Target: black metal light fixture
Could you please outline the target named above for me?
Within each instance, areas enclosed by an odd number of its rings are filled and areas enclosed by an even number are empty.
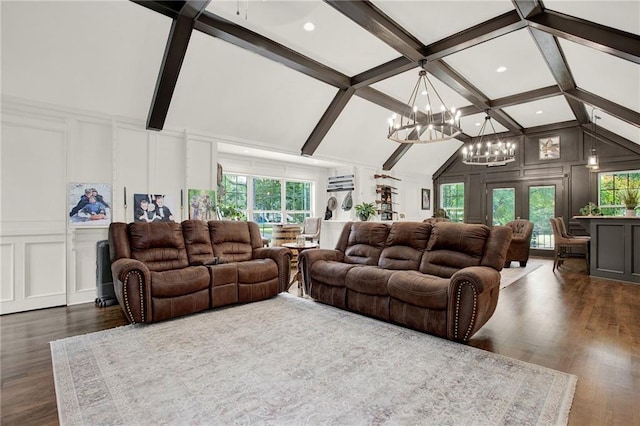
[[[389,119],[387,139],[400,143],[427,143],[443,141],[451,139],[462,133],[460,126],[460,112],[453,108],[448,108],[429,79],[425,67],[426,61],[420,61],[420,68],[418,79],[404,111],[399,118],[396,113]],[[439,108],[439,113],[434,112],[434,108]]]
[[[462,149],[462,163],[470,165],[500,166],[515,161],[515,152],[516,146],[515,142],[505,142],[501,141],[497,134],[487,110],[485,110],[486,115],[485,120],[481,127],[477,137],[478,141],[467,146]],[[483,139],[488,136],[487,122],[493,133],[492,141],[488,141],[483,144]]]
[[[590,155],[588,156],[587,161],[586,167],[590,169],[593,173],[599,169],[599,159],[595,147],[597,135],[597,126],[596,121],[602,118],[596,115],[595,114],[595,107],[591,114],[592,133],[591,138],[592,142],[590,151]]]

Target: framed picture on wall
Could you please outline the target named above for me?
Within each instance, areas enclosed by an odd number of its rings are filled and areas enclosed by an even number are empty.
[[[210,190],[188,189],[188,195],[187,202],[189,210],[189,219],[201,220],[206,221],[217,219],[216,208],[216,193],[214,190]]]
[[[170,222],[175,221],[174,212],[173,199],[171,196],[163,194],[134,194],[134,222]]]
[[[430,210],[430,189],[423,189],[425,188],[421,189],[421,206],[422,210]]]
[[[558,136],[552,137],[539,139],[539,160],[556,159],[560,159],[560,137]]]
[[[76,182],[70,182],[68,192],[68,205],[69,225],[77,227],[88,226],[109,226],[112,217],[111,208],[111,187],[109,184]]]

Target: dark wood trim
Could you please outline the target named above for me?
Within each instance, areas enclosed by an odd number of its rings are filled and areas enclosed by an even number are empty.
[[[527,18],[530,26],[545,32],[618,57],[640,65],[640,36],[591,22],[586,20],[549,10],[543,12]]]
[[[186,16],[179,16],[173,20],[156,84],[149,112],[147,117],[146,128],[153,130],[162,130],[165,122],[168,111],[183,61],[185,57],[190,38],[193,28],[194,20]]]
[[[636,155],[640,155],[640,145],[606,129],[602,127],[598,126],[596,130],[596,134],[594,135],[590,124],[583,124],[582,127],[584,134],[592,136],[595,136],[597,140],[607,144],[615,143],[618,146],[623,148]]]
[[[325,0],[326,3],[368,31],[407,58],[415,62],[424,58],[424,52],[425,48],[422,43],[397,24],[368,1],[330,0]]]
[[[212,0],[190,0],[185,2],[180,11],[180,15],[187,17],[191,19],[196,19],[205,10],[208,5]]]
[[[430,61],[444,58],[444,57],[493,39],[523,28],[527,26],[526,22],[522,21],[516,11],[511,11],[469,28],[451,36],[428,45],[425,50],[426,55],[426,59]]]
[[[600,109],[609,114],[614,116],[619,119],[637,127],[640,127],[640,113],[598,96],[582,89],[577,88],[572,90],[566,91],[566,95],[579,101],[593,106],[598,109]]]
[[[569,121],[561,122],[544,125],[538,126],[533,127],[525,129],[525,135],[530,136],[534,135],[538,133],[546,133],[556,131],[562,129],[579,126],[581,124],[576,120],[571,120]]]
[[[351,87],[346,89],[342,89],[338,91],[331,103],[301,149],[301,155],[306,156],[312,156],[326,135],[355,92],[355,88]]]
[[[205,10],[196,20],[195,29],[204,33],[260,55],[330,85],[342,89],[350,87],[350,78],[343,74],[265,37]]]

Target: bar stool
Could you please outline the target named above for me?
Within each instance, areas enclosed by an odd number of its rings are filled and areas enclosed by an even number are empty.
[[[554,262],[552,270],[553,271],[563,263],[565,258],[572,257],[582,257],[580,254],[571,252],[570,250],[577,247],[584,249],[584,256],[587,266],[587,270],[589,270],[589,253],[590,237],[566,237],[562,235],[562,229],[564,226],[563,218],[549,218],[554,238]]]

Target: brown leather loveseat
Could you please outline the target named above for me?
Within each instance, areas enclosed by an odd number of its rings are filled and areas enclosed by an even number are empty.
[[[111,223],[109,230],[109,237],[115,294],[127,318],[131,323],[149,323],[226,305],[251,302],[265,299],[287,290],[289,283],[291,251],[283,247],[262,247],[262,240],[257,223],[251,222],[187,220],[181,223],[169,222],[147,223]]]
[[[512,234],[511,228],[501,226],[490,228],[484,225],[439,222],[434,224],[417,222],[398,222],[391,224],[372,222],[348,222],[344,227],[335,249],[306,250],[299,255],[307,294],[318,301],[419,330],[455,341],[466,341],[487,322],[495,310],[498,301],[500,274]]]

